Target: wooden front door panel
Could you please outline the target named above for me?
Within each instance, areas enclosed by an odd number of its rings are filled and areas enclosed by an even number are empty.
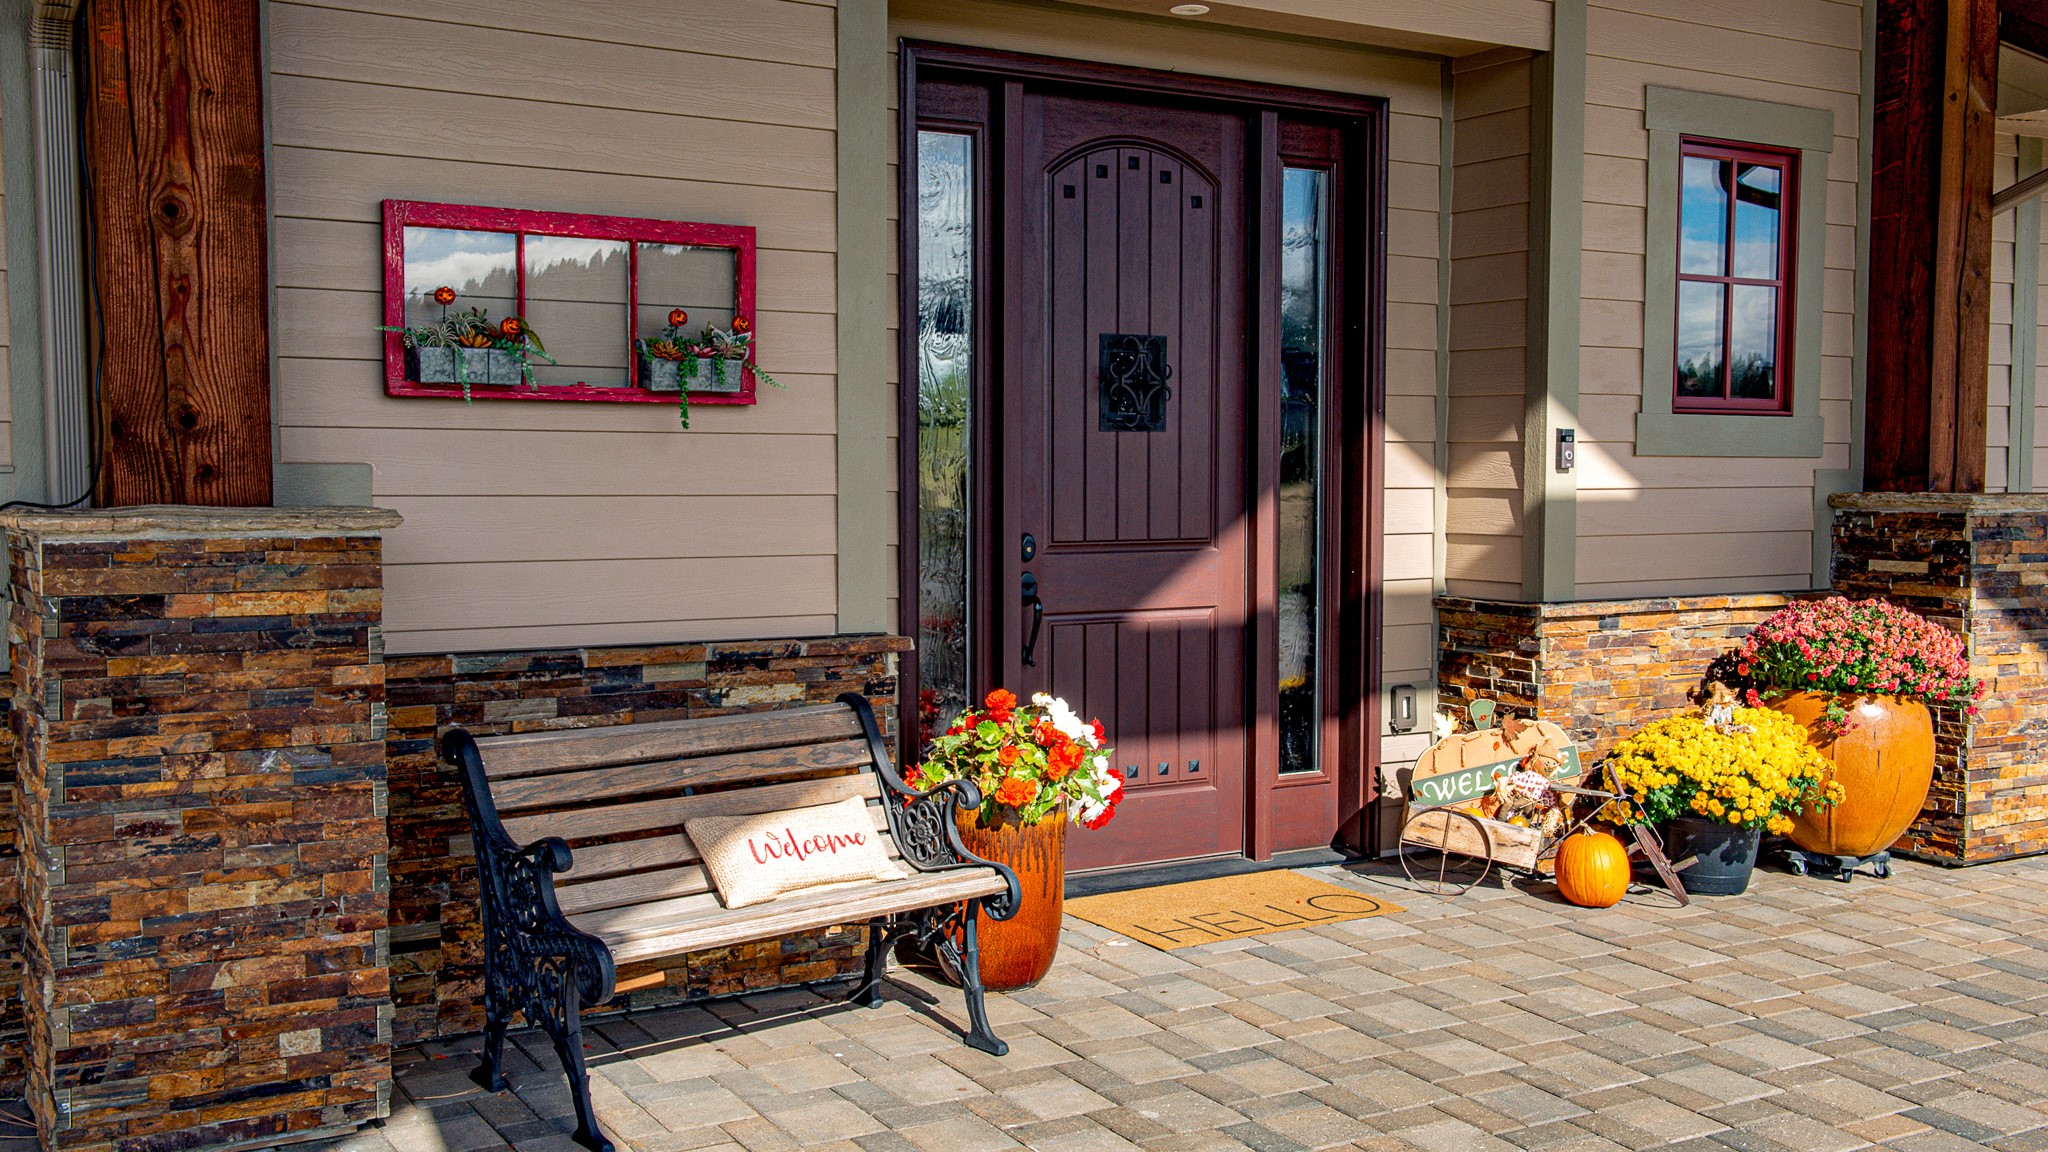
[[[1065,696],[1085,716],[1099,716],[1111,735],[1130,794],[1109,829],[1069,839],[1069,865],[1077,869],[1243,851],[1247,745],[1244,727],[1247,530],[1245,484],[1244,120],[1230,115],[1025,92],[1011,104],[1015,142],[1006,182],[1015,291],[1006,302],[1010,341],[1003,384],[1003,564],[1008,589],[1017,590],[1026,571],[1036,578],[1045,613],[1033,667],[1021,663],[1031,618],[1018,591],[1007,595],[1003,663],[1010,683]],[[1105,430],[1101,365],[1104,334],[1164,337],[1169,391],[1157,431]],[[1038,553],[1025,562],[1021,541],[1029,533]]]

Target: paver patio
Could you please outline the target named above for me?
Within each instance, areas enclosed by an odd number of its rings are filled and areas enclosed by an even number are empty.
[[[965,1152],[995,1149],[1426,1149],[1432,1152],[1670,1148],[1840,1152],[1872,1146],[1918,1151],[2048,1148],[2048,859],[1956,870],[1905,862],[1888,882],[1859,877],[1852,885],[1760,872],[1749,894],[1676,908],[1659,892],[1599,912],[1561,904],[1548,885],[1502,890],[1496,881],[1453,901],[1410,892],[1398,872],[1376,865],[1316,872],[1407,906],[1405,913],[1162,953],[1069,917],[1061,960],[1039,988],[991,999],[991,1012],[1012,1053],[999,1061],[959,1043],[960,993],[916,974],[894,970],[886,1007],[866,1011],[796,991],[598,1021],[590,1031],[597,1110],[621,1148]],[[318,1148],[335,1152],[452,1152],[571,1149],[568,1092],[545,1038],[525,1033],[507,1064],[513,1091],[491,1096],[469,1085],[475,1040],[430,1045],[402,1055],[391,1120]]]

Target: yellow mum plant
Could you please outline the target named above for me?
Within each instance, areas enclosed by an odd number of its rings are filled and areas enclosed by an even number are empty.
[[[1610,822],[1660,824],[1689,815],[1782,835],[1791,829],[1790,815],[1831,806],[1843,798],[1842,786],[1832,780],[1832,765],[1811,746],[1804,728],[1785,714],[1762,708],[1736,708],[1731,723],[1720,727],[1693,713],[1657,720],[1620,742],[1601,763],[1609,781],[1635,803],[1611,802],[1601,815]]]

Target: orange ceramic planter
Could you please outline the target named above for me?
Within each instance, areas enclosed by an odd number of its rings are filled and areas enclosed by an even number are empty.
[[[1850,715],[1850,730],[1835,740],[1813,739],[1814,744],[1835,766],[1835,779],[1844,786],[1845,801],[1830,808],[1796,817],[1789,838],[1798,846],[1815,854],[1861,858],[1888,849],[1917,818],[1929,793],[1936,752],[1931,715],[1921,702],[1887,697],[1841,697]],[[1812,730],[1825,721],[1830,695],[1801,692],[1769,705]]]
[[[1033,986],[1048,973],[1058,948],[1063,909],[1067,820],[1057,812],[1034,826],[1006,825],[982,829],[975,814],[958,814],[957,822],[965,847],[973,854],[1010,866],[1017,874],[1021,892],[1020,907],[1012,918],[1000,922],[981,913],[976,924],[982,982],[989,991],[1013,991]]]

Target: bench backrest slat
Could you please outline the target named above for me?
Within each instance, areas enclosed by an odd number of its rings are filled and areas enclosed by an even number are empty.
[[[575,870],[556,879],[557,901],[565,914],[634,905],[711,891],[714,887],[695,847],[685,833],[617,844],[588,847],[577,852]],[[886,828],[886,818],[877,805],[869,805],[870,815],[878,832]],[[880,836],[892,859],[901,859],[891,840]]]
[[[734,753],[708,754],[686,759],[628,763],[505,780],[494,784],[491,792],[499,812],[507,816],[535,809],[581,804],[597,800],[610,804],[631,796],[722,784],[733,784],[828,771],[866,768],[872,761],[870,749],[863,739],[780,747]]]
[[[679,759],[857,738],[862,734],[858,717],[844,705],[834,704],[764,712],[589,729],[555,730],[484,738],[477,740],[487,776],[494,781],[608,765]]]
[[[507,834],[522,844],[550,835],[561,837],[577,848],[575,873],[587,875],[582,842],[656,831],[680,830],[684,821],[702,816],[749,814],[755,812],[820,805],[855,796],[870,799],[878,798],[880,788],[869,771],[855,774],[603,806],[505,819]]]

